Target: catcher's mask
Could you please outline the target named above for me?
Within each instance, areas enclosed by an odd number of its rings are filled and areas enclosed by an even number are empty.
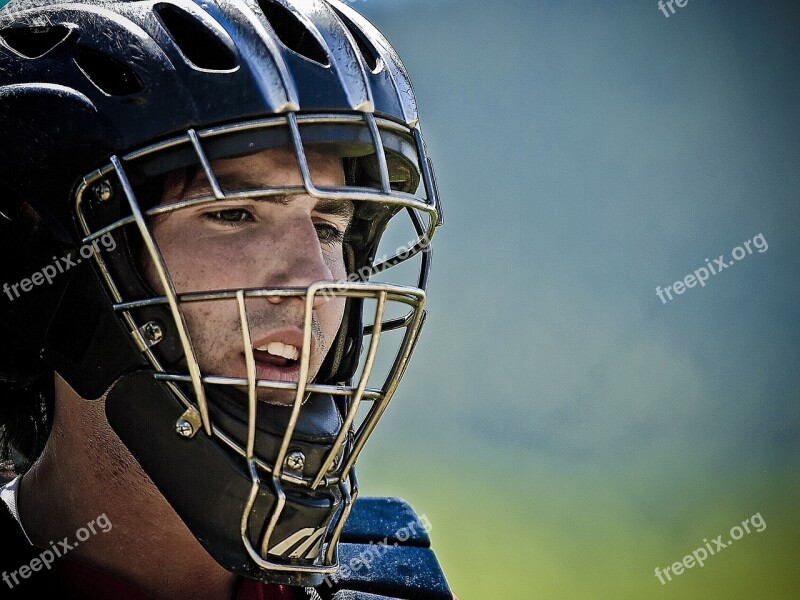
[[[438,195],[404,70],[386,41],[351,9],[341,3],[263,2],[112,2],[107,5],[117,16],[81,4],[36,5],[12,23],[0,21],[0,58],[18,62],[25,76],[0,86],[0,112],[18,115],[10,136],[16,139],[46,117],[36,111],[64,106],[65,125],[35,143],[55,167],[49,184],[3,185],[17,191],[1,207],[10,216],[23,203],[34,209],[75,260],[75,268],[18,314],[21,327],[47,308],[55,314],[32,339],[47,362],[85,399],[105,395],[109,423],[207,551],[223,566],[244,576],[293,585],[317,585],[338,567],[336,545],[358,490],[354,464],[401,379],[425,318],[424,306],[433,232],[442,221]],[[229,289],[184,289],[177,286],[153,229],[156,220],[237,200],[292,202],[296,196],[353,207],[340,247],[347,277],[298,287],[264,287],[258,280]],[[201,359],[196,320],[187,319],[194,303],[234,313],[244,372],[225,372]],[[292,152],[298,179],[294,185],[237,185],[217,176],[217,164],[271,151]],[[251,311],[268,303],[295,302],[304,306],[296,343],[257,348]],[[326,301],[342,304],[341,322],[315,375],[311,372],[317,307]],[[160,108],[175,111],[170,89],[183,95],[192,85],[191,115],[177,114],[166,127],[141,120]],[[333,157],[342,164],[343,186],[315,182],[309,156]],[[104,25],[133,39],[141,51],[127,68],[115,55],[124,45],[104,46]],[[30,161],[0,167],[0,183],[36,175],[37,164]],[[89,165],[72,189],[69,210],[54,202],[76,165]],[[242,107],[216,95],[235,90],[224,78],[245,72]],[[147,57],[157,47],[171,59],[189,64],[186,72],[158,74],[167,64]],[[201,191],[170,195],[164,191],[175,180],[202,181]],[[200,31],[222,56],[211,58],[185,36]],[[70,63],[70,72],[54,84],[52,64],[33,65],[40,58]],[[259,364],[266,354],[284,377],[260,378]],[[300,25],[313,40],[310,49],[285,32]],[[331,89],[330,70],[335,67],[339,88]],[[36,25],[44,13],[48,25]]]

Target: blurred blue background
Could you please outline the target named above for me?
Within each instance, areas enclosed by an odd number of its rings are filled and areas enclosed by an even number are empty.
[[[402,386],[359,464],[364,493],[403,495],[432,522],[434,547],[460,600],[555,598],[799,598],[800,403],[798,289],[800,158],[800,8],[796,2],[731,2],[691,0],[666,18],[655,0],[603,3],[590,1],[352,0],[348,3],[374,21],[394,44],[412,74],[428,146],[434,158],[447,222],[437,235],[426,330]],[[767,525],[663,585],[654,574],[718,535],[758,512]],[[664,304],[654,292],[679,280],[760,233],[768,245]]]

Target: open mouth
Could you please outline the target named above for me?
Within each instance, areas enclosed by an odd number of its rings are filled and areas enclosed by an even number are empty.
[[[285,367],[293,364],[297,364],[300,356],[299,349],[293,345],[285,344],[281,342],[272,342],[265,346],[254,349],[254,357],[257,363],[259,362],[272,365],[279,367]]]
[[[256,369],[256,378],[261,379],[285,382],[297,382],[299,378],[300,364],[299,360],[300,356],[299,348],[293,345],[277,341],[273,341],[265,345],[254,348],[253,353]]]

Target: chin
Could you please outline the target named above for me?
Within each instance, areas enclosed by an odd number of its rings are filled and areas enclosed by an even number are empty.
[[[296,396],[296,391],[291,390],[259,389],[257,389],[257,397],[258,401],[270,404],[282,406],[289,406],[293,404]],[[303,402],[307,398],[308,394],[306,393]]]

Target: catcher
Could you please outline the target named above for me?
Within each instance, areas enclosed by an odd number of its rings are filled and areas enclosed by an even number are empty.
[[[399,384],[423,325],[432,236],[443,218],[407,72],[384,37],[347,4],[333,0],[115,0],[92,2],[13,0],[0,10],[0,243],[4,252],[0,321],[0,444],[6,471],[0,524],[5,548],[0,586],[4,598],[57,593],[59,598],[320,599],[453,599],[430,545],[427,522],[397,498],[359,498],[355,462]],[[380,242],[388,229],[405,242],[386,254]],[[392,274],[413,272],[411,284]]]

